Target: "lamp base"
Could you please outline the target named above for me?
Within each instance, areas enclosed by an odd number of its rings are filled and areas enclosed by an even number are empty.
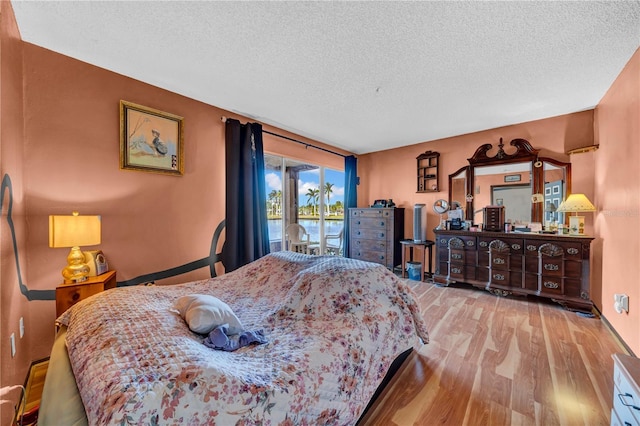
[[[80,282],[86,280],[90,270],[89,266],[85,262],[85,256],[78,246],[73,246],[67,258],[68,264],[62,271],[62,275],[66,283]]]
[[[585,236],[585,220],[584,216],[569,216],[569,235],[576,236]]]

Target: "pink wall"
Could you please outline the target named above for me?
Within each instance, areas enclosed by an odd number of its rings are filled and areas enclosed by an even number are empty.
[[[601,146],[593,155],[595,159],[595,169],[593,175],[595,182],[595,204],[597,208],[596,232],[599,239],[593,254],[601,263],[600,283],[603,303],[601,312],[636,355],[640,354],[640,145],[640,48],[635,53],[598,105],[595,112],[595,141]],[[629,313],[618,314],[613,308],[613,296],[616,292],[629,294],[630,308]]]
[[[1,1],[0,6],[0,156],[1,179],[6,172],[11,175],[12,181],[13,201],[11,215],[13,221],[17,246],[22,254],[26,253],[25,246],[26,228],[23,161],[23,144],[24,140],[23,127],[22,76],[22,45],[10,2]],[[23,317],[26,324],[30,324],[29,309],[30,303],[20,294],[13,245],[12,232],[8,223],[9,188],[6,188],[2,200],[2,222],[0,246],[0,387],[23,383],[26,372],[32,360],[29,339],[19,337],[19,318]],[[20,391],[14,391],[4,394],[3,390],[0,404],[0,424],[10,424],[14,406],[19,402]],[[12,332],[16,336],[16,358],[11,357],[9,338]],[[27,264],[27,257],[23,255],[19,259],[23,271]]]
[[[103,250],[120,281],[207,257],[214,229],[224,217],[224,128],[220,116],[248,119],[22,42],[8,1],[0,4],[1,160],[2,174],[8,173],[13,181],[13,212],[23,277],[29,289],[48,292],[61,282],[60,270],[66,262],[66,249],[49,249],[47,242],[48,215],[78,212],[103,215]],[[598,207],[596,224],[587,217],[587,232],[597,233],[593,264],[607,280],[594,276],[593,283],[603,294],[591,294],[598,306],[633,350],[639,353],[638,320],[638,239],[629,239],[629,230],[638,230],[639,181],[638,79],[640,58],[637,53],[596,110],[596,140],[602,147],[596,153],[572,157],[574,188],[581,185]],[[359,158],[358,204],[365,207],[377,198],[392,198],[399,205],[407,208],[405,235],[411,235],[412,204],[425,203],[430,206],[437,198],[447,198],[448,174],[462,167],[480,144],[524,137],[545,156],[568,161],[567,150],[594,143],[594,111],[587,111],[364,155]],[[6,219],[6,196],[3,202],[0,310],[1,386],[23,382],[29,363],[48,355],[53,340],[54,301],[27,301],[18,291],[15,261]],[[185,176],[179,177],[119,170],[119,103],[122,99],[185,117]],[[344,167],[342,158],[265,135],[265,151],[337,169]],[[440,193],[416,194],[415,157],[428,149],[441,152]],[[7,343],[10,332],[16,332],[20,315],[26,318],[27,334],[18,344],[18,357],[11,360]],[[625,292],[631,295],[632,313],[623,317],[611,312],[612,293]],[[206,269],[162,282],[167,283],[208,277]],[[429,224],[437,224],[436,214],[429,213]],[[7,410],[2,409],[2,425]],[[267,127],[282,134],[288,133]]]
[[[586,232],[596,238],[591,245],[591,296],[595,304],[629,348],[636,354],[640,353],[640,240],[640,145],[640,50],[636,52],[595,110],[576,113],[408,146],[361,156],[359,160],[359,173],[361,180],[358,195],[358,206],[366,206],[377,198],[393,198],[398,205],[405,208],[405,235],[412,235],[412,204],[424,203],[430,206],[439,198],[448,198],[448,175],[465,165],[477,147],[484,143],[496,144],[501,136],[506,141],[516,138],[528,139],[535,148],[541,149],[540,155],[572,162],[572,191],[586,194],[594,203],[598,212],[586,215]],[[423,194],[415,192],[415,157],[427,150],[441,152],[440,192]],[[613,308],[613,293],[624,293],[630,296],[630,314],[618,314]],[[598,151],[566,156],[569,150],[595,144],[601,145]],[[429,212],[428,219],[431,230],[438,222],[437,214]],[[428,239],[434,235],[429,230]]]
[[[505,151],[510,154],[514,149],[507,144],[513,139],[520,138],[528,140],[534,148],[540,149],[540,156],[548,157],[563,161],[569,161],[569,156],[565,153],[571,149],[592,144],[593,110],[555,117],[433,141],[421,143],[391,150],[377,152],[360,156],[358,165],[361,184],[358,189],[358,206],[369,206],[374,199],[391,198],[401,207],[405,207],[405,236],[412,235],[413,205],[421,202],[428,206],[428,238],[433,238],[432,230],[439,222],[438,216],[430,209],[433,204],[439,198],[448,199],[448,175],[467,165],[468,160],[479,146],[490,142],[494,147],[488,155],[493,155],[501,137],[505,143]],[[440,152],[440,190],[436,193],[416,193],[416,157],[427,150]],[[591,174],[593,167],[587,165],[571,172],[574,179]],[[586,218],[587,232],[593,232],[593,219]],[[481,201],[474,206],[476,210],[487,204]]]
[[[224,126],[222,116],[248,121],[231,113],[145,84],[29,44],[24,44],[26,123],[25,172],[28,177],[25,190],[30,220],[28,239],[30,266],[28,273],[30,287],[52,289],[61,282],[60,270],[65,264],[68,250],[48,248],[48,214],[69,214],[73,209],[85,214],[102,214],[103,240],[100,246],[120,281],[182,265],[208,256],[214,230],[224,218],[225,189],[224,184]],[[185,173],[180,177],[119,169],[119,103],[121,99],[185,117],[184,141]],[[272,137],[265,136],[265,150],[336,168],[343,168],[343,158]],[[209,277],[205,268],[157,283],[165,284]],[[45,356],[50,347],[51,328],[46,328],[33,349]],[[53,302],[37,312],[37,324],[53,324]]]
[[[20,41],[9,2],[0,2],[2,6],[2,172],[10,174],[14,182],[14,216],[17,226],[23,279],[30,291],[51,292],[62,282],[61,269],[65,266],[68,249],[48,248],[48,215],[68,214],[75,209],[83,214],[102,214],[102,245],[95,247],[103,250],[119,281],[185,264],[208,256],[214,231],[224,217],[225,188],[224,127],[221,117],[236,118],[245,123],[249,119]],[[27,301],[18,289],[13,252],[6,226],[6,209],[3,204],[2,271],[2,385],[23,383],[31,361],[48,357],[54,336],[55,301]],[[121,99],[184,117],[185,173],[180,177],[119,169],[119,103]],[[264,134],[265,151],[336,169],[344,169],[344,158]],[[17,359],[9,357],[8,335],[17,330],[20,315],[26,319],[26,336],[19,342]],[[167,284],[209,277],[208,267],[156,283]],[[346,154],[350,153],[265,125],[268,130]]]

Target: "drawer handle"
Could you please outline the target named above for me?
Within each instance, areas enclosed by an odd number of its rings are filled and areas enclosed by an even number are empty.
[[[512,248],[515,250],[520,250],[521,248],[520,244],[512,244]]]
[[[579,250],[575,248],[569,248],[568,247],[567,252],[572,255],[578,254]]]
[[[633,405],[633,403],[627,403],[624,398],[631,398],[632,401],[634,396],[628,393],[624,393],[626,394],[618,394],[619,398],[621,402],[624,406],[631,407],[636,410],[639,410],[640,412],[640,407]]]
[[[78,293],[74,293],[72,296],[72,300],[74,301],[78,301],[80,298],[80,294]]]
[[[452,255],[451,253],[451,258],[454,259],[458,260],[462,259],[462,255],[461,254],[453,253]]]
[[[555,282],[551,281],[545,281],[543,284],[545,288],[554,289],[555,289],[559,288],[559,284]]]
[[[544,264],[544,269],[547,270],[553,271],[557,271],[559,270],[559,266],[555,264]]]
[[[503,281],[505,280],[505,276],[501,274],[493,274],[493,278],[496,280]]]
[[[451,268],[452,273],[460,274],[462,271],[462,269],[458,268]]]
[[[488,242],[484,241],[481,241],[479,244],[480,247],[486,247],[488,246]]]
[[[494,258],[493,261],[494,264],[498,264],[502,265],[505,264],[505,260],[501,258]]]
[[[382,238],[386,237],[385,236],[385,234],[384,233],[380,233],[379,237],[380,236]]]
[[[538,248],[534,245],[527,245],[527,250],[530,251],[536,251],[537,249]]]

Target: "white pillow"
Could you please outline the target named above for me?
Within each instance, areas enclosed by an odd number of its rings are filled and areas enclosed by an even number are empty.
[[[229,325],[228,331],[230,335],[243,333],[244,329],[240,321],[229,306],[217,298],[213,296],[201,294],[193,294],[180,297],[175,303],[174,307],[186,321],[192,331],[201,334],[208,334],[215,328],[221,325],[225,324]]]

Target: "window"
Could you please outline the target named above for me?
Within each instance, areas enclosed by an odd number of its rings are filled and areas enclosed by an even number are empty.
[[[265,176],[267,199],[267,206],[271,252],[290,249],[294,249],[311,254],[342,254],[342,231],[344,224],[344,172],[265,153]],[[290,248],[286,237],[286,228],[292,224],[301,225],[308,235],[308,239]]]

